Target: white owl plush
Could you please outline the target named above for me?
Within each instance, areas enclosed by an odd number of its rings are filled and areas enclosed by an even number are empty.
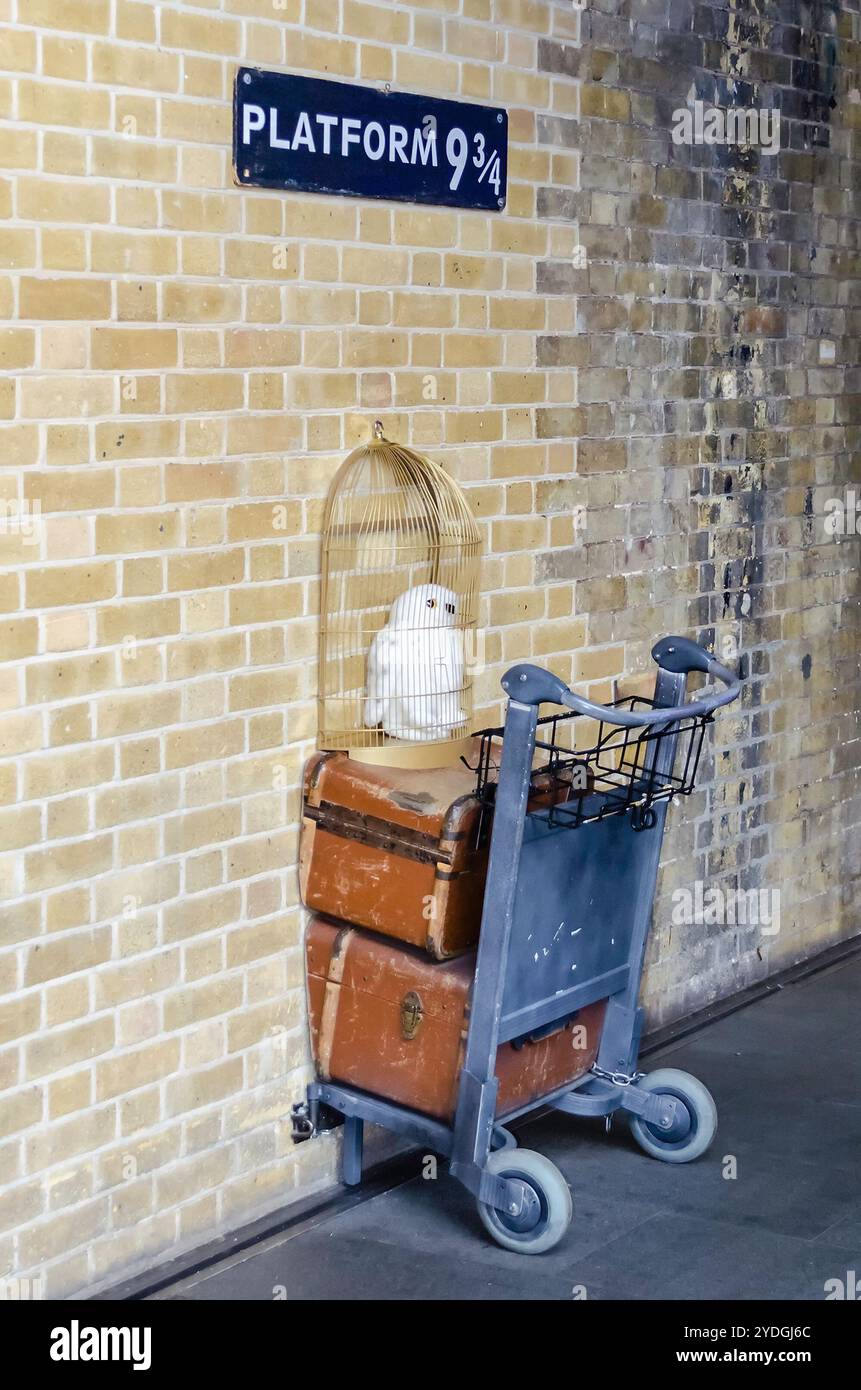
[[[366,728],[381,725],[386,734],[403,740],[424,741],[444,739],[467,718],[460,702],[464,667],[461,633],[454,627],[457,611],[457,595],[438,583],[413,586],[393,602],[387,625],[375,635],[368,655],[366,696],[364,716]]]

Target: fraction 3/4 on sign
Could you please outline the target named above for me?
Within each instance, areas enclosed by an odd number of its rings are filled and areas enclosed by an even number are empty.
[[[488,151],[486,137],[480,132],[474,135],[472,153],[465,132],[459,127],[453,127],[448,134],[445,148],[446,158],[453,171],[449,187],[453,192],[458,188],[471,153],[473,165],[479,170],[478,183],[486,180],[498,195],[500,188],[501,162],[499,153],[495,148]]]

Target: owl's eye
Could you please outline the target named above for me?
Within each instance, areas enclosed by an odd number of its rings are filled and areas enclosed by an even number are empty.
[[[436,600],[430,597],[427,601],[427,606],[432,609],[436,606]]]

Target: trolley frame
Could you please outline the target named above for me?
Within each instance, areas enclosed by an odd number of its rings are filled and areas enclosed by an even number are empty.
[[[498,1176],[487,1168],[490,1152],[515,1143],[504,1123],[534,1108],[550,1106],[572,1115],[606,1116],[623,1109],[661,1131],[671,1132],[683,1108],[679,1099],[640,1088],[637,1060],[643,1017],[638,1000],[669,799],[656,794],[646,821],[636,806],[579,825],[576,834],[554,822],[551,812],[528,811],[539,705],[550,702],[603,722],[630,728],[652,726],[664,732],[647,749],[649,784],[655,789],[671,780],[680,723],[684,718],[710,719],[714,710],[737,698],[741,681],[700,646],[684,637],[664,637],[651,651],[658,666],[654,698],[648,711],[601,706],[576,695],[546,670],[527,664],[512,667],[501,681],[508,699],[493,816],[489,862],[465,1052],[453,1125],[350,1086],[316,1080],[307,1087],[307,1102],[294,1106],[294,1138],[298,1141],[344,1120],[343,1181],[350,1186],[361,1182],[364,1122],[378,1124],[446,1158],[451,1172],[479,1201],[517,1218],[527,1197],[522,1181]],[[547,1031],[599,999],[608,1001],[596,1062],[579,1081],[534,1099],[530,1104],[497,1118],[496,1052],[499,1044],[539,1029]],[[696,670],[719,679],[726,688],[685,704],[687,675]],[[562,914],[552,939],[546,934]]]

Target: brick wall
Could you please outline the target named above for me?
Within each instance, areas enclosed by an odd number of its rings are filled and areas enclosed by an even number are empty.
[[[433,454],[466,486],[484,530],[488,668],[481,685],[482,716],[495,713],[501,669],[529,655],[603,700],[617,678],[645,672],[654,637],[678,629],[738,652],[749,679],[743,706],[719,722],[703,790],[672,816],[647,984],[652,1020],[669,1018],[856,931],[859,880],[857,538],[825,535],[823,505],[859,476],[859,5],[762,0],[756,8],[688,0],[526,0],[234,0],[190,5],[79,0],[0,1],[0,364],[3,662],[0,672],[0,892],[0,1277],[39,1276],[50,1295],[98,1286],[333,1180],[336,1138],[292,1148],[285,1116],[308,1076],[295,860],[301,765],[313,739],[319,516],[336,465],[381,414],[391,435]],[[502,217],[236,189],[229,158],[232,76],[239,61],[503,104],[510,110],[510,199]],[[673,145],[670,118],[691,92],[713,101],[734,81],[737,101],[779,101],[785,146],[776,157]],[[695,882],[782,888],[781,932],[672,924],[672,890]]]
[[[539,281],[576,300],[578,337],[538,338],[539,362],[577,362],[577,408],[565,415],[537,412],[539,433],[579,435],[576,472],[587,477],[585,545],[571,556],[575,611],[588,614],[588,644],[617,643],[618,662],[639,667],[654,630],[684,629],[739,664],[748,681],[743,700],[717,722],[704,790],[671,817],[646,980],[651,1019],[664,1022],[859,931],[861,848],[859,785],[859,537],[830,535],[827,506],[858,484],[861,434],[861,23],[858,0],[764,0],[755,6],[724,0],[593,0],[577,46],[550,37],[539,42],[539,69],[570,76],[579,86],[578,120],[538,115],[538,136],[580,152],[577,189],[539,189],[539,207],[553,217],[577,219],[588,267],[538,266]],[[778,108],[781,114],[779,154],[668,141],[675,111],[692,98],[723,106]],[[767,924],[676,923],[674,892],[711,888],[779,896],[779,918]],[[551,556],[551,575],[565,562]]]

